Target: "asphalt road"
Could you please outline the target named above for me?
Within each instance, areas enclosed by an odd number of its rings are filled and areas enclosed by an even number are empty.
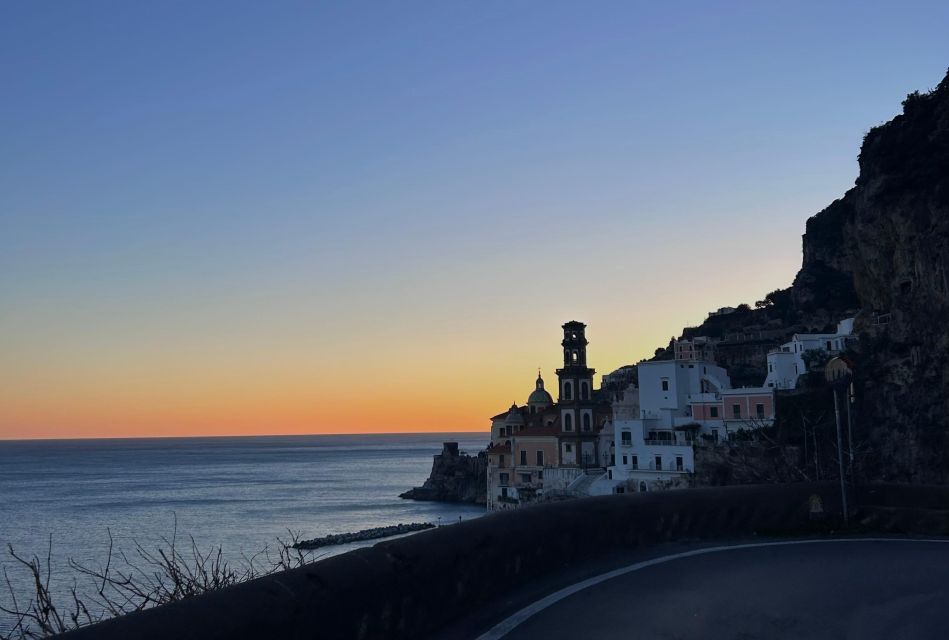
[[[630,565],[581,583],[574,584],[523,607],[480,636],[482,640],[569,639],[745,640],[760,639],[946,640],[949,636],[949,543],[908,540],[863,540],[855,541],[829,541],[691,550]]]

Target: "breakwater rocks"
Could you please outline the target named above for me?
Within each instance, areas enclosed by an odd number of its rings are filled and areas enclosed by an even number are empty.
[[[298,549],[314,549],[329,546],[389,537],[434,528],[435,524],[427,523],[409,523],[389,526],[372,528],[350,533],[332,534],[322,537],[298,542],[292,547]]]
[[[487,456],[485,452],[481,452],[474,456],[460,453],[456,442],[445,442],[441,453],[434,456],[432,469],[429,477],[421,487],[414,488],[400,495],[400,498],[427,501],[435,501],[486,505],[487,473]]]

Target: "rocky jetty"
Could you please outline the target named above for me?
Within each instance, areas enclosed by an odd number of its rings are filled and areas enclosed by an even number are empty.
[[[435,524],[427,523],[408,523],[367,529],[356,532],[336,534],[331,534],[323,537],[300,541],[292,546],[297,549],[313,549],[330,546],[383,538],[434,528]]]
[[[414,488],[400,495],[401,498],[417,500],[480,504],[486,504],[487,471],[487,456],[485,452],[481,452],[474,456],[460,453],[456,442],[445,442],[441,453],[434,456],[432,469],[429,477],[421,487]]]

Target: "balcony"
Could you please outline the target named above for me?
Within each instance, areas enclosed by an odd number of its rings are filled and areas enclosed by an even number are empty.
[[[674,461],[670,461],[668,464],[664,464],[660,466],[656,465],[655,461],[651,461],[649,464],[649,470],[653,471],[675,473],[688,473],[689,471],[684,465],[680,467]]]
[[[674,439],[644,438],[644,444],[648,446],[673,446],[688,447],[692,446],[694,442],[693,440],[680,439],[678,440]]]

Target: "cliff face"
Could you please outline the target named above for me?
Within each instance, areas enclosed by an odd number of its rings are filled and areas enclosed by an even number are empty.
[[[856,328],[861,337],[857,375],[864,426],[877,459],[867,468],[873,479],[930,482],[949,481],[949,282],[949,75],[932,93],[907,97],[902,115],[867,133],[859,158],[860,173],[855,185],[845,196],[809,220],[804,238],[804,262],[792,288],[794,303],[803,312],[857,306],[861,311]]]
[[[903,104],[903,114],[866,134],[859,157],[859,175],[852,189],[807,221],[803,242],[803,264],[790,289],[774,291],[751,310],[747,306],[732,313],[711,317],[699,327],[685,329],[683,336],[707,335],[719,338],[718,363],[740,374],[732,378],[738,384],[760,384],[765,372],[763,356],[742,357],[749,348],[765,353],[795,332],[831,331],[838,320],[855,314],[859,343],[853,355],[857,365],[855,380],[857,408],[855,442],[859,455],[856,465],[860,479],[872,481],[949,482],[949,75],[929,94],[911,94]]]
[[[487,478],[487,456],[483,451],[476,456],[459,453],[457,442],[445,442],[441,453],[434,456],[432,470],[422,487],[414,488],[400,495],[401,498],[419,500],[472,503],[486,505]]]

